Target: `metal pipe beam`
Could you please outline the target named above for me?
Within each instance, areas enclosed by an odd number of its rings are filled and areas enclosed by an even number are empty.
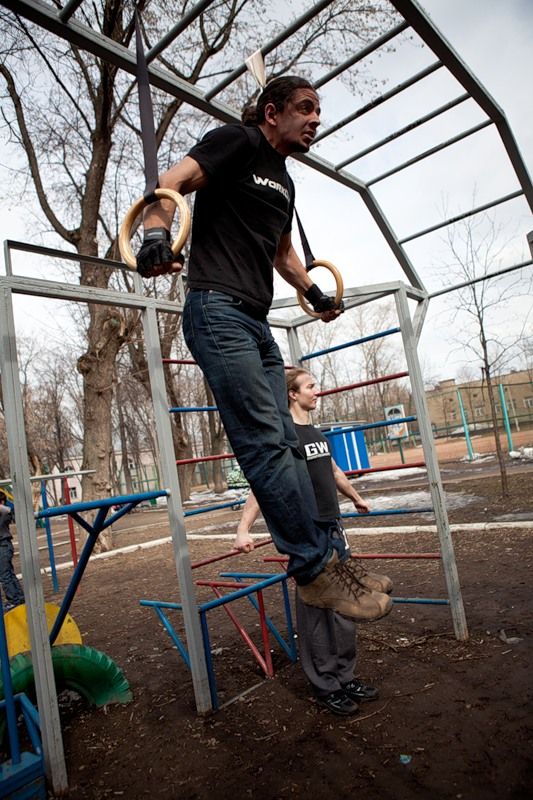
[[[308,11],[296,19],[294,22],[261,48],[261,53],[265,56],[276,48],[290,37],[294,33],[306,24],[329,5],[334,1],[332,0],[321,0]],[[247,68],[245,62],[235,69],[224,79],[204,95],[209,101],[246,72]]]
[[[318,89],[337,76],[365,58],[387,43],[409,27],[407,23],[403,22],[378,38],[372,42],[356,54],[345,61],[337,67],[333,69],[321,78],[314,82],[315,89]]]
[[[148,51],[145,56],[147,64],[159,55],[167,47],[193,22],[215,1],[213,0],[201,0],[183,16],[177,24],[151,48]]]
[[[493,124],[491,120],[487,120],[474,126],[439,144],[420,153],[416,156],[381,174],[368,181],[366,185],[371,186],[378,182],[383,180],[419,162],[424,159],[453,145]]]
[[[399,240],[399,244],[401,245],[452,224],[474,215],[521,196],[525,193],[521,190],[514,192],[490,202],[477,207],[454,217],[450,218],[416,233],[410,235]]]
[[[439,60],[422,70],[415,75],[384,93],[357,110],[342,119],[315,137],[314,144],[337,132],[350,123],[399,94],[432,74],[443,66]]]
[[[345,160],[335,166],[336,169],[340,169],[351,164],[387,144],[414,130],[428,122],[469,99],[471,98],[466,92],[451,101],[443,105],[431,112],[387,136],[372,145],[367,147]]]
[[[456,52],[415,0],[390,0],[393,5],[427,45],[437,56],[456,79],[470,94],[473,98],[491,119],[497,127],[503,144],[515,171],[530,208],[533,213],[533,184],[518,147],[503,111],[481,83],[472,73]]]

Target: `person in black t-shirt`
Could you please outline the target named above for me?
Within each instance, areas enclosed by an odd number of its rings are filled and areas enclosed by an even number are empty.
[[[308,152],[320,121],[319,99],[312,85],[300,77],[288,76],[271,80],[259,96],[253,118],[247,113],[247,125],[226,125],[208,133],[185,158],[160,177],[160,185],[185,194],[196,191],[187,294],[183,312],[183,332],[186,343],[208,380],[232,449],[257,498],[278,550],[289,555],[289,569],[309,604],[333,607],[354,618],[383,615],[385,601],[368,593],[362,595],[359,587],[347,576],[328,534],[335,520],[319,520],[313,490],[288,410],[282,358],[266,319],[273,295],[273,268],[305,296],[326,323],[336,318],[342,310],[312,282],[290,239],[295,190],[284,165],[288,155]],[[181,269],[181,264],[173,263],[169,231],[175,207],[165,200],[148,206],[144,218],[144,241],[137,257],[137,269],[145,278]]]
[[[378,689],[366,685],[354,676],[356,660],[356,622],[328,608],[318,608],[302,603],[298,587],[295,595],[300,663],[319,703],[337,715],[347,716],[357,712],[359,702],[378,699]],[[369,505],[359,494],[332,458],[328,440],[311,422],[310,413],[316,408],[318,395],[316,381],[306,369],[294,368],[286,372],[287,393],[290,411],[311,478],[321,519],[337,518],[339,529],[332,534],[343,543],[345,557],[350,558],[348,541],[341,524],[338,492],[352,501],[357,511],[361,513],[369,512]],[[252,493],[250,493],[240,519],[234,544],[235,548],[246,553],[253,551],[253,541],[250,530],[259,513],[259,507]],[[359,581],[367,589],[389,593],[392,589],[392,582],[387,576],[367,572],[359,561],[350,563]]]

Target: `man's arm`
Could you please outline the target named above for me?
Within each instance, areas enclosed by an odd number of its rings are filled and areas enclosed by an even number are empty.
[[[348,479],[332,458],[332,468],[336,485],[339,492],[352,501],[356,509],[360,513],[367,513],[370,509],[370,504],[363,500]]]
[[[314,287],[320,295],[320,291],[313,282],[303,263],[298,256],[293,246],[290,233],[282,235],[274,261],[274,266],[278,273],[292,286],[299,292],[306,296],[314,306],[313,300],[307,296],[307,292]],[[327,322],[332,321],[343,312],[339,309],[332,308],[321,312],[321,317],[322,321]],[[322,295],[328,301],[327,296]]]
[[[160,176],[159,181],[160,187],[174,190],[184,195],[194,192],[207,184],[207,175],[198,162],[189,156],[187,156]],[[161,227],[170,230],[175,209],[175,204],[166,199],[150,205],[144,211],[144,226],[145,230],[156,227]]]
[[[243,507],[242,514],[238,524],[236,536],[234,543],[234,548],[244,553],[251,552],[254,548],[253,540],[249,532],[256,520],[260,512],[260,508],[254,494],[251,490]]]
[[[147,206],[144,213],[144,236],[143,243],[137,255],[137,268],[142,277],[148,278],[172,272],[179,272],[183,267],[183,257],[174,257],[170,244],[170,230],[175,210],[175,205],[172,201],[165,199]],[[160,176],[159,183],[161,188],[173,189],[183,195],[196,191],[207,183],[207,175],[198,162],[187,155],[184,159]]]

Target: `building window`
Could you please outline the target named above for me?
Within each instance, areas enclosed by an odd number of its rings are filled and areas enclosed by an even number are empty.
[[[533,396],[529,396],[524,398],[524,406],[529,409],[533,409]]]
[[[457,419],[457,412],[455,411],[451,411],[450,414],[450,418],[453,422],[454,421]]]
[[[481,418],[485,416],[485,411],[483,406],[478,406],[474,408],[474,416],[477,418]]]
[[[77,496],[77,487],[75,486],[70,486],[69,489],[69,493],[71,500],[75,499]]]

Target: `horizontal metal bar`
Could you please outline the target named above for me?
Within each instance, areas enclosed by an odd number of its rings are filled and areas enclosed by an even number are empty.
[[[220,460],[230,459],[234,459],[235,455],[231,453],[223,453],[225,454],[220,454],[208,456],[196,457],[192,458],[180,459],[175,462],[177,466],[194,463],[199,463]]]
[[[217,411],[219,409],[215,406],[208,406],[188,407],[185,406],[181,407],[169,407],[169,413],[196,412]]]
[[[341,513],[341,518],[360,518],[376,516],[387,516],[409,514],[433,513],[434,509],[431,507],[420,507],[418,508],[405,508],[391,509],[379,511],[377,510],[364,513],[354,512]]]
[[[412,0],[389,0],[393,5],[426,44],[444,64],[457,81],[470,93],[472,97],[497,126],[502,142],[516,174],[530,208],[533,213],[533,185],[529,174],[506,118],[502,110],[478,79],[473,75],[469,69],[432,21],[424,12],[417,3]]]
[[[439,605],[450,605],[450,601],[447,599],[418,598],[410,598],[392,597],[393,604],[416,604]]]
[[[129,503],[136,503],[168,495],[168,490],[156,490],[158,491],[145,492],[136,494],[112,497],[107,497],[88,501],[84,501],[61,506],[47,508],[34,513],[36,519],[61,515],[81,512],[89,510],[109,508],[115,505],[121,505]]]
[[[68,1],[60,11],[59,9],[58,16],[62,22],[66,23],[74,13],[81,4],[82,4],[83,0],[68,0]]]
[[[272,51],[324,9],[334,1],[332,0],[322,0],[317,3],[308,11],[299,17],[289,26],[283,30],[269,42],[261,47],[261,51],[264,57]],[[206,100],[210,100],[246,72],[247,68],[245,62],[232,71],[228,76],[205,94]]]
[[[408,23],[402,22],[369,44],[360,51],[333,69],[325,75],[313,83],[314,87],[318,89],[337,76],[365,58],[387,43],[409,27]]]
[[[33,278],[14,276],[6,277],[0,276],[0,286],[5,286],[18,294],[56,299],[90,303],[128,308],[153,308],[157,311],[167,313],[178,314],[182,312],[183,306],[177,302],[165,301],[150,297],[133,293],[116,291],[88,286],[81,284],[70,284]]]
[[[371,101],[356,111],[341,120],[315,137],[314,142],[315,144],[336,132],[350,123],[361,117],[369,111],[381,105],[393,97],[399,94],[427,77],[443,66],[441,62],[437,61],[415,75]]]
[[[113,269],[121,269],[131,273],[131,271],[124,263],[113,260],[61,250],[14,240],[4,240],[4,246],[7,246],[9,250],[19,251],[41,255],[52,258],[58,258],[62,260],[93,264],[99,266],[107,266]]]
[[[430,233],[479,213],[519,197],[524,194],[522,190],[518,190],[489,203],[477,207],[469,211],[448,219],[442,222],[399,240],[399,244],[402,245],[417,238],[419,238]]]
[[[533,264],[533,258],[515,265],[503,268],[492,273],[486,274],[480,277],[438,290],[430,294],[427,298],[431,299],[450,292],[472,285],[481,281],[486,281],[492,278],[498,277],[504,274],[529,266]]]
[[[373,423],[367,423],[360,425],[339,429],[334,429],[328,431],[329,435],[334,436],[341,435],[352,432],[356,432],[362,430],[391,426],[409,422],[416,421],[417,417],[415,416],[408,416],[410,417],[396,418],[393,420],[385,420]]]
[[[400,327],[396,327],[387,330],[353,340],[346,343],[328,348],[305,355],[300,358],[300,361],[304,361],[323,355],[343,349],[370,341],[397,333],[401,331]]]
[[[350,476],[354,475],[359,476],[363,476],[370,473],[374,473],[388,471],[416,468],[421,468],[427,466],[423,460],[419,462],[414,462],[407,464],[401,464],[386,466],[351,470],[345,471],[345,476]]]
[[[242,505],[247,501],[243,499],[228,502],[205,507],[187,511],[183,512],[185,517],[197,515],[209,512],[226,508],[231,508]]]
[[[469,99],[469,95],[465,93],[413,122],[395,131],[386,137],[360,151],[354,155],[336,165],[336,169],[340,169],[358,160],[385,145],[416,129],[431,120],[453,108]]]
[[[97,470],[81,470],[79,471],[73,471],[60,473],[46,474],[30,476],[30,481],[35,482],[43,480],[53,480],[67,477],[90,474],[94,474]],[[12,483],[12,479],[4,479],[0,481],[0,486],[10,485]]]
[[[335,394],[342,392],[390,381],[409,376],[407,370],[402,372],[388,375],[359,382],[352,384],[321,391],[316,394],[320,397]]]
[[[171,28],[153,47],[149,49],[145,56],[147,64],[160,54],[170,44],[199,16],[212,4],[214,0],[202,0],[185,13],[178,23]]]
[[[462,132],[451,138],[420,153],[416,156],[412,158],[368,181],[366,185],[370,186],[391,176],[453,145],[493,124],[492,120],[487,120],[471,128]]]

